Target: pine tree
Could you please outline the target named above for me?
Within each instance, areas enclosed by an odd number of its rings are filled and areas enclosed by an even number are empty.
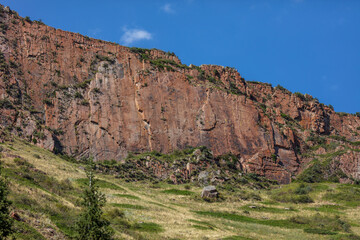
[[[13,219],[9,216],[11,203],[8,199],[7,201],[7,196],[9,193],[8,185],[6,181],[6,180],[1,177],[1,161],[0,164],[0,239],[4,239],[13,233],[13,229],[12,227],[13,223]]]
[[[83,196],[83,200],[82,204],[83,206],[83,210],[76,225],[77,234],[76,239],[81,240],[106,240],[113,239],[112,236],[114,234],[112,229],[110,226],[110,222],[103,217],[103,213],[102,208],[105,204],[106,200],[105,195],[101,193],[96,185],[96,180],[94,176],[93,170],[90,169],[86,171],[89,186],[84,190]]]

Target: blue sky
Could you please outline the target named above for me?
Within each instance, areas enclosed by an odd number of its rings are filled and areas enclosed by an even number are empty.
[[[8,5],[22,16],[29,16],[34,20],[41,19],[46,24],[54,27],[129,46],[160,49],[175,52],[184,63],[197,65],[210,64],[235,67],[245,79],[270,83],[274,86],[279,84],[293,92],[309,93],[325,104],[332,104],[337,112],[360,112],[360,0],[274,0],[270,1],[254,0],[160,0],[143,1],[137,0],[128,1],[114,0],[60,0],[1,0],[2,5]]]

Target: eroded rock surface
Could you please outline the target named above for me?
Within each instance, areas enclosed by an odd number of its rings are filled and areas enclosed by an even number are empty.
[[[79,157],[93,156],[95,160],[123,160],[129,152],[142,152],[155,150],[165,153],[188,146],[207,146],[216,155],[231,153],[237,156],[237,163],[242,170],[259,174],[283,183],[289,183],[291,178],[302,170],[309,159],[300,155],[317,143],[309,141],[310,136],[343,136],[348,142],[360,141],[360,118],[347,114],[338,114],[309,95],[294,94],[280,87],[273,87],[269,84],[245,81],[235,69],[226,67],[207,65],[187,67],[175,55],[158,50],[130,49],[117,44],[89,38],[78,34],[55,29],[38,22],[30,22],[18,16],[16,12],[1,10],[0,57],[0,125],[2,129],[27,139],[40,146],[56,152]],[[351,150],[339,159],[341,168],[355,178],[359,179],[359,154]],[[358,145],[351,148],[358,149]]]

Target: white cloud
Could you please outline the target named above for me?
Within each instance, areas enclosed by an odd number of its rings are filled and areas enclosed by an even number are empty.
[[[128,45],[136,41],[143,40],[148,40],[152,39],[152,34],[146,31],[147,30],[135,29],[126,29],[125,27],[124,31],[125,31],[122,37],[121,36],[121,41],[124,45]]]
[[[167,13],[172,14],[170,13],[175,13],[174,9],[172,8],[171,4],[168,3],[164,5],[161,7],[161,11],[162,10]]]

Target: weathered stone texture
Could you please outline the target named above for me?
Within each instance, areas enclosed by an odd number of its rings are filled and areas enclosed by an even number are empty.
[[[16,63],[17,67],[10,68],[9,73],[1,72],[2,78],[0,82],[0,100],[9,99],[16,107],[0,109],[0,123],[3,128],[13,127],[13,132],[36,142],[39,146],[79,157],[84,156],[92,156],[97,160],[112,159],[121,160],[131,151],[155,151],[168,152],[188,146],[208,146],[216,156],[230,152],[238,156],[239,162],[244,170],[254,172],[285,183],[289,182],[292,176],[299,172],[303,163],[299,153],[307,148],[306,139],[311,133],[326,135],[341,135],[352,141],[359,141],[359,136],[354,134],[360,125],[360,118],[353,116],[340,116],[328,107],[320,104],[310,96],[305,96],[305,100],[280,88],[274,88],[267,84],[246,82],[235,69],[216,66],[184,67],[176,56],[157,50],[146,52],[149,58],[143,61],[140,56],[128,48],[112,43],[93,39],[33,22],[29,23],[15,14],[4,13],[1,22],[9,27],[0,36],[0,49],[4,54],[7,64],[11,61]],[[341,158],[342,164],[348,173],[358,178],[359,154],[351,153]],[[160,71],[149,59],[164,59],[175,62],[178,66],[173,65]]]

